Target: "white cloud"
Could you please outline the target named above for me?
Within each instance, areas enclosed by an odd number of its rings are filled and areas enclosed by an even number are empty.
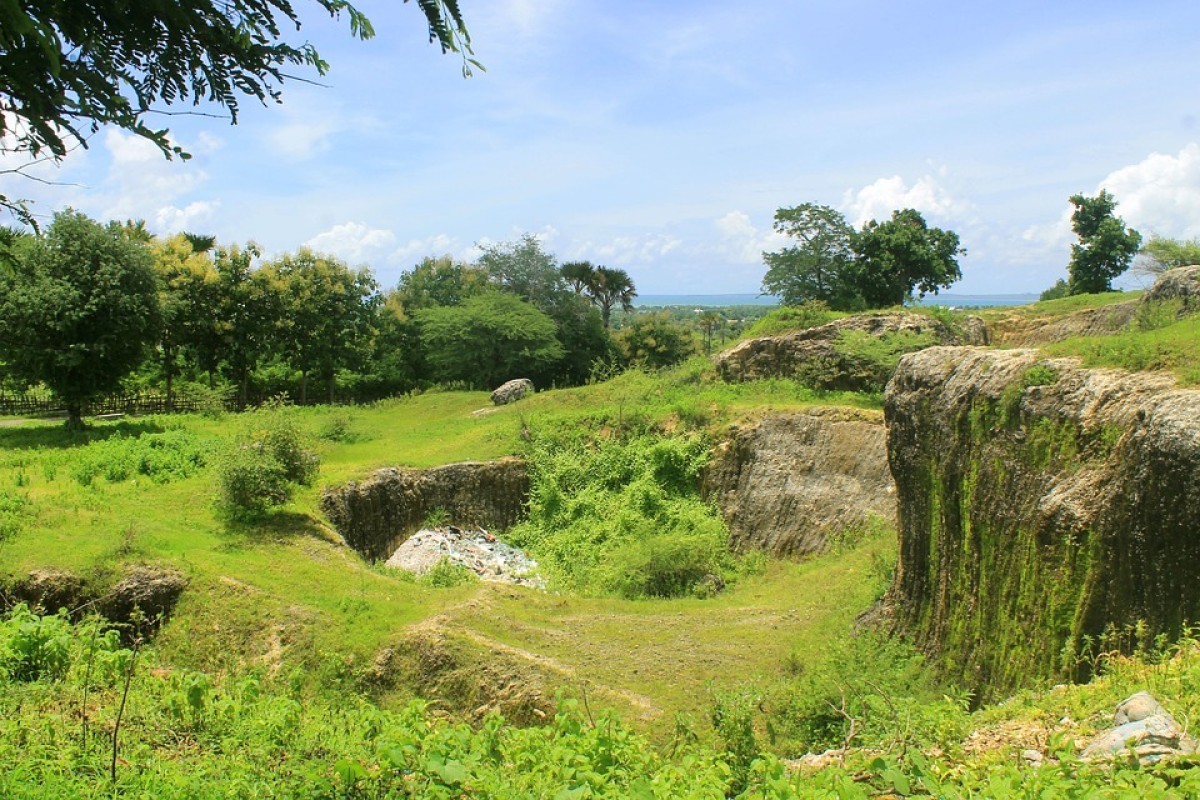
[[[438,234],[420,239],[411,239],[390,253],[387,261],[399,264],[407,268],[415,265],[419,260],[429,256],[437,257],[448,255],[458,260],[469,261],[477,258],[480,251],[471,246],[464,246],[460,240],[446,234]]]
[[[220,203],[215,201],[193,201],[181,209],[171,204],[159,209],[155,214],[153,227],[157,231],[164,234],[175,233],[184,231],[197,232],[196,226],[208,222],[212,217],[215,210],[219,207]]]
[[[1153,153],[1138,163],[1121,168],[1109,174],[1098,187],[1106,189],[1114,195],[1119,204],[1117,212],[1127,223],[1148,235],[1151,231],[1172,238],[1191,238],[1200,236],[1200,143],[1193,142],[1184,147],[1177,155]]]
[[[715,220],[714,224],[720,236],[720,241],[717,245],[717,249],[735,262],[748,264],[753,263],[762,263],[762,252],[777,249],[786,244],[787,239],[772,228],[761,229],[754,225],[749,215],[739,210],[734,210]]]
[[[929,216],[945,218],[963,215],[970,210],[969,204],[953,196],[941,183],[937,177],[926,174],[910,186],[900,175],[880,179],[859,190],[847,190],[843,197],[842,209],[851,223],[857,227],[870,220],[884,220],[890,217],[893,211],[908,208],[913,208]]]
[[[396,238],[393,232],[387,229],[372,228],[363,223],[349,222],[336,225],[304,242],[304,246],[318,252],[335,256],[351,263],[362,263],[382,255],[395,244]]]
[[[582,241],[570,247],[568,260],[587,259],[606,264],[625,266],[653,263],[679,248],[682,244],[682,240],[667,234],[654,233],[649,234],[618,237],[604,242]]]
[[[341,128],[331,120],[314,120],[309,120],[285,123],[276,127],[268,133],[268,140],[275,152],[294,160],[306,160],[329,149],[331,136]]]
[[[105,206],[101,216],[106,219],[144,219],[154,222],[158,232],[176,231],[175,225],[185,225],[193,221],[200,221],[220,204],[212,200],[196,200],[182,204],[181,199],[192,193],[208,180],[208,175],[194,161],[168,160],[158,147],[144,138],[110,128],[105,134],[104,147],[109,156],[109,169],[103,184],[97,188]]]

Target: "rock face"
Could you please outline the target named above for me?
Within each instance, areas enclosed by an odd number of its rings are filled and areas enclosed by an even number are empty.
[[[1079,368],[1073,359],[1041,360],[1035,351],[937,347],[903,357],[885,396],[889,461],[897,485],[900,549],[895,581],[888,596],[896,624],[958,679],[988,697],[1033,679],[1055,676],[1086,678],[1099,651],[1139,637],[1176,636],[1200,615],[1200,391],[1175,389],[1173,377]]]
[[[1153,287],[1142,296],[1141,303],[1146,304],[1169,301],[1178,301],[1181,305],[1179,315],[1200,311],[1200,265],[1193,265],[1174,268],[1163,273],[1158,277]]]
[[[64,609],[76,615],[95,611],[112,622],[125,626],[124,632],[130,640],[133,636],[153,633],[170,614],[187,584],[186,578],[175,569],[144,565],[128,566],[112,585],[93,585],[73,573],[57,570],[35,570],[12,584],[9,589],[12,600],[25,603],[35,610],[45,613],[53,613]]]
[[[1136,317],[1140,301],[1132,300],[1097,308],[1081,310],[1061,317],[1028,318],[1014,315],[991,324],[992,343],[1002,346],[1025,347],[1062,341],[1074,336],[1097,336],[1114,334],[1127,327]]]
[[[534,385],[531,380],[524,378],[507,381],[491,393],[491,400],[496,405],[504,405],[515,402],[534,392]]]
[[[884,427],[879,413],[841,408],[815,408],[809,411],[775,415],[732,428],[727,439],[713,450],[703,478],[703,495],[718,504],[731,532],[731,543],[739,549],[756,548],[778,556],[801,556],[825,550],[829,537],[867,524],[872,513],[894,524],[895,500],[893,484],[887,465]]]
[[[529,480],[525,463],[518,459],[503,459],[493,462],[464,462],[425,470],[394,468],[380,470],[364,481],[348,483],[345,487],[326,489],[321,498],[321,509],[348,544],[369,560],[387,559],[404,540],[424,526],[426,520],[435,512],[444,513],[450,522],[463,526],[475,526],[493,530],[502,530],[516,523],[521,517],[529,496]]]
[[[795,378],[815,388],[855,391],[880,391],[886,383],[900,354],[939,344],[987,344],[987,331],[982,320],[969,316],[955,330],[931,315],[896,312],[857,315],[805,330],[747,340],[718,355],[716,365],[721,377],[729,382],[775,377]]]

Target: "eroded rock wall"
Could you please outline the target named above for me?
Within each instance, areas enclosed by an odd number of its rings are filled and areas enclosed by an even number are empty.
[[[904,357],[887,391],[888,456],[897,487],[900,539],[899,563],[889,599],[896,624],[960,680],[989,697],[1038,678],[1086,678],[1105,633],[1117,632],[1114,645],[1146,643],[1157,635],[1176,636],[1200,615],[1200,391],[1176,389],[1170,376],[1079,368],[1074,360],[1040,358],[1036,351],[937,347]]]
[[[521,517],[529,496],[529,479],[524,461],[511,458],[490,462],[466,462],[425,469],[391,468],[379,470],[366,480],[348,483],[345,487],[326,489],[321,498],[321,509],[349,545],[367,558],[372,560],[387,559],[408,536],[420,529],[432,512],[444,512],[449,523],[464,526],[477,526],[492,530],[502,530],[515,524]]]
[[[871,514],[895,524],[895,493],[887,464],[883,417],[877,412],[840,408],[815,408],[807,411],[773,415],[732,427],[726,439],[713,450],[703,481],[704,496],[718,505],[730,529],[732,543],[737,549],[757,548],[778,556],[802,556],[825,550],[830,537],[867,524]]]

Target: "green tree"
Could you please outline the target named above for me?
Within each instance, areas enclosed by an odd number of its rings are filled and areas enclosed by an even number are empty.
[[[460,306],[440,306],[419,311],[416,316],[420,329],[425,358],[434,379],[442,381],[461,381],[478,388],[492,388],[510,379],[548,371],[563,357],[564,349],[556,336],[556,325],[550,317],[519,297],[497,291],[471,297]]]
[[[600,310],[603,324],[606,329],[610,327],[611,312],[614,306],[619,305],[624,311],[629,312],[633,309],[632,301],[637,295],[634,283],[629,275],[624,270],[605,267],[596,267],[584,291]]]
[[[762,283],[763,293],[780,296],[784,305],[793,306],[815,300],[823,302],[835,309],[848,310],[861,307],[862,301],[854,288],[854,253],[852,245],[855,233],[842,214],[829,206],[808,203],[793,207],[777,209],[774,221],[774,230],[796,240],[796,244],[775,252],[764,252],[763,257],[768,269]]]
[[[1111,291],[1111,281],[1127,270],[1141,243],[1141,236],[1137,231],[1125,227],[1124,221],[1114,214],[1117,203],[1110,193],[1102,189],[1094,199],[1078,193],[1069,199],[1075,209],[1072,216],[1072,228],[1080,241],[1071,247],[1071,259],[1068,267],[1069,279],[1072,295]]]
[[[277,101],[293,67],[310,68],[321,76],[329,67],[309,41],[284,39],[285,30],[299,31],[301,20],[291,0],[190,0],[186,2],[115,3],[110,0],[25,0],[0,4],[0,136],[11,136],[17,151],[28,153],[31,159],[60,159],[75,146],[87,146],[87,139],[103,125],[115,125],[151,141],[169,155],[188,156],[169,140],[169,131],[147,126],[146,115],[178,104],[216,106],[236,124],[242,98]],[[443,52],[462,53],[464,74],[471,74],[470,41],[456,0],[419,0],[417,4],[428,21],[430,39],[439,43]],[[363,40],[374,36],[370,21],[345,0],[314,0],[331,16],[347,15],[352,35]],[[0,197],[0,202],[26,220],[31,219],[23,203]]]
[[[928,293],[936,294],[962,277],[956,257],[965,254],[956,233],[927,225],[922,215],[913,208],[894,211],[891,218],[885,222],[869,221],[853,239],[853,248],[856,258],[853,281],[855,289],[871,308],[901,305],[915,296],[919,299]]]
[[[1156,275],[1173,268],[1200,264],[1200,239],[1180,240],[1153,235],[1142,247],[1135,262],[1137,271],[1151,275]]]
[[[485,247],[477,263],[486,270],[493,285],[502,290],[516,295],[543,311],[549,312],[569,291],[566,282],[560,273],[553,255],[544,251],[540,241],[531,234],[524,234],[517,242],[505,242]]]
[[[216,298],[217,273],[207,252],[198,252],[186,235],[176,235],[165,240],[152,242],[151,249],[154,255],[154,267],[159,286],[159,301],[162,323],[158,340],[162,371],[169,407],[174,401],[174,379],[179,370],[179,358],[183,348],[202,336],[209,325]]]
[[[565,263],[559,269],[561,275],[567,282],[576,295],[582,295],[593,281],[595,268],[589,261],[574,261]]]
[[[308,381],[311,375],[318,375],[326,386],[332,404],[336,387],[335,374],[340,369],[358,366],[364,358],[375,329],[376,310],[380,301],[377,284],[368,269],[353,270],[337,259],[317,254],[305,247],[294,253],[281,256],[263,265],[262,276],[278,299],[279,311],[276,326],[283,357],[301,376],[299,399],[301,406],[307,402]]]
[[[694,342],[692,334],[687,328],[672,321],[667,311],[650,314],[643,313],[634,316],[629,323],[616,334],[616,341],[627,364],[650,368],[662,368],[681,362],[694,352]]]
[[[396,298],[406,312],[411,314],[420,309],[437,306],[458,305],[467,298],[480,293],[488,289],[488,273],[484,268],[454,261],[448,256],[437,257],[426,257],[411,270],[402,273],[395,291]]]
[[[26,381],[45,383],[67,406],[69,428],[82,427],[82,409],[88,401],[118,388],[123,377],[139,365],[158,330],[159,306],[152,254],[145,245],[127,238],[119,225],[103,226],[76,211],[58,213],[43,237],[30,240],[7,270],[0,270],[0,355],[8,369]]]
[[[220,366],[225,366],[237,387],[239,408],[245,408],[249,401],[250,376],[259,362],[276,351],[272,349],[277,343],[276,326],[281,314],[281,297],[260,270],[254,268],[254,260],[262,254],[257,245],[250,243],[243,247],[232,245],[218,248],[214,251],[213,262],[217,273],[216,296],[211,314],[212,326],[202,332],[192,344],[197,353],[199,365],[210,373],[210,380]]]

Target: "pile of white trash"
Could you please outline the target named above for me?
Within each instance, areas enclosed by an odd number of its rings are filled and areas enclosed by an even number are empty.
[[[537,563],[521,550],[508,545],[489,532],[481,528],[469,530],[450,525],[442,528],[420,530],[407,539],[386,562],[387,567],[405,570],[422,575],[444,560],[463,566],[475,573],[481,580],[507,583],[544,589],[544,581],[537,573]]]

